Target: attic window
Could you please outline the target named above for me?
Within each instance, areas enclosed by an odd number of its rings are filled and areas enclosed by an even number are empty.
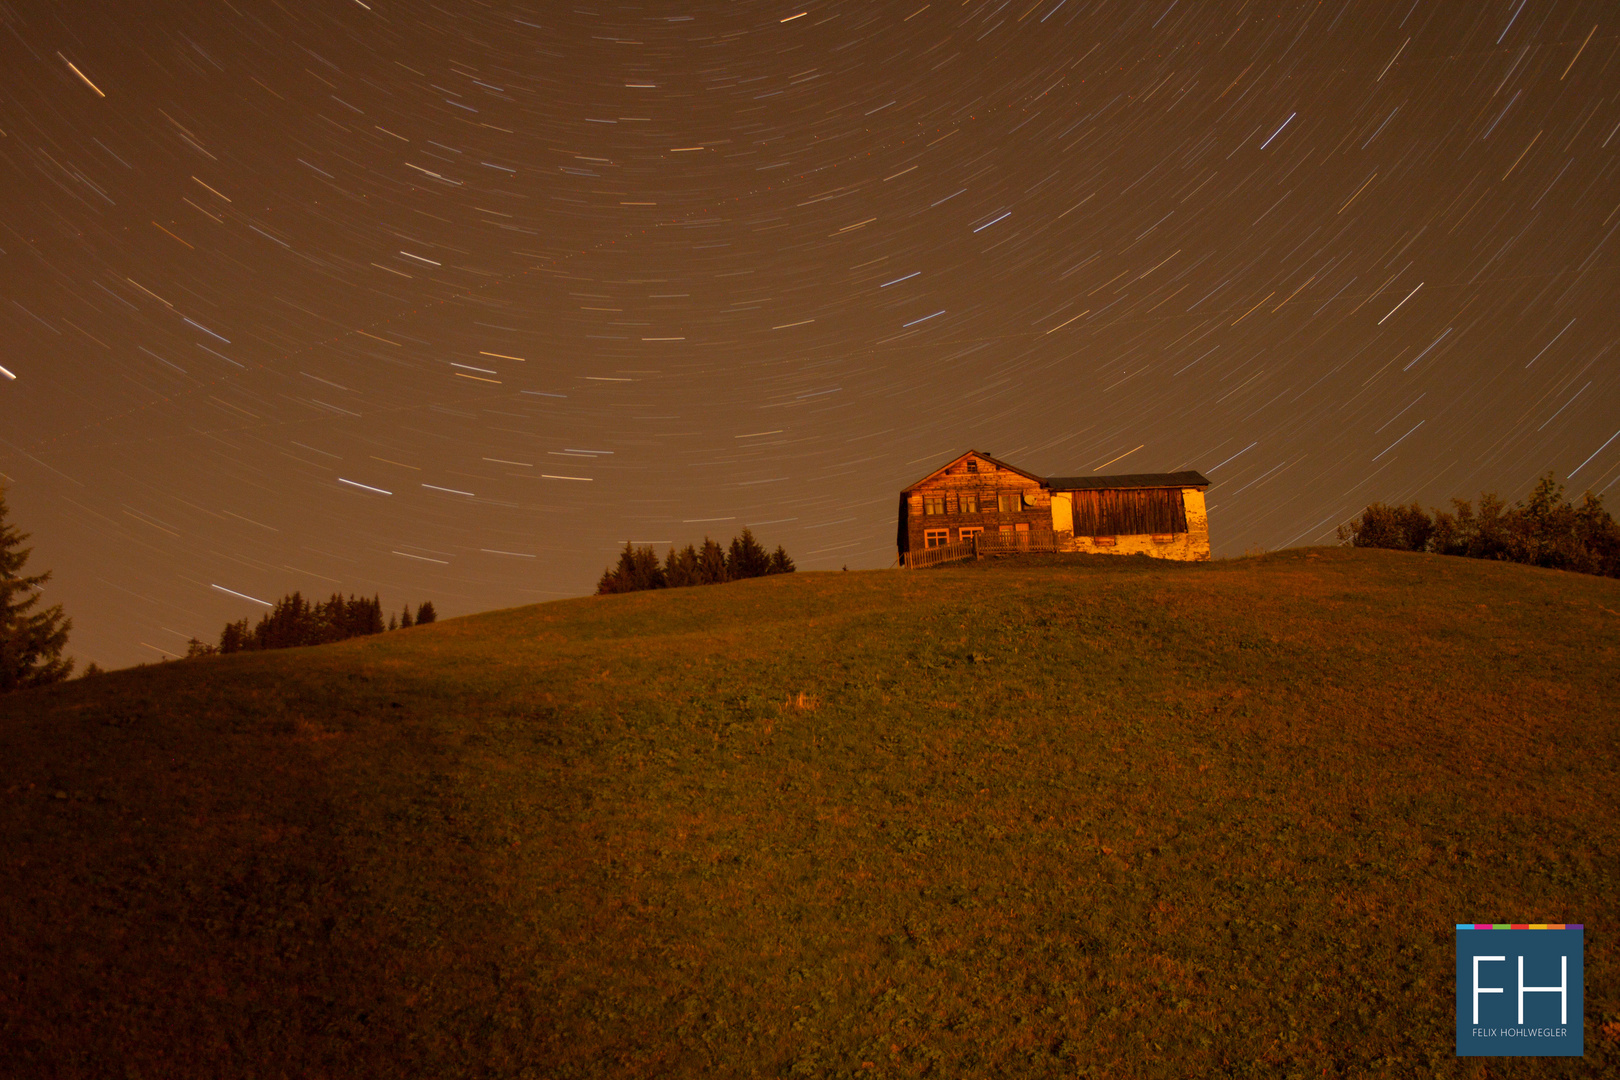
[[[969,459],[966,464],[966,472],[975,473],[978,471],[978,463],[976,459]]]

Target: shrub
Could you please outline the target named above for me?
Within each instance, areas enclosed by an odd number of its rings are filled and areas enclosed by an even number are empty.
[[[1357,547],[1369,547],[1409,551],[1425,551],[1434,529],[1434,524],[1417,503],[1404,507],[1373,503],[1357,518],[1339,530],[1339,538]]]
[[[1453,499],[1451,511],[1435,509],[1432,520],[1416,503],[1406,507],[1372,503],[1359,516],[1338,530],[1339,539],[1354,546],[1416,551],[1513,562],[1611,577],[1620,576],[1620,527],[1602,505],[1601,498],[1587,491],[1578,507],[1565,499],[1563,487],[1549,474],[1541,479],[1527,501],[1509,507],[1494,493],[1481,493],[1477,507],[1465,500]]]

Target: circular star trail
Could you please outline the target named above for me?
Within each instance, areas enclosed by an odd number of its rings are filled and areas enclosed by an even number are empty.
[[[1620,478],[1615,296],[1620,293],[1620,22],[1603,2],[1104,4],[1082,0],[776,4],[263,4],[225,0],[120,12],[25,4],[4,9],[0,47],[0,465],[14,512],[75,623],[74,651],[107,666],[156,659],[287,592],[380,594],[389,609],[429,597],[445,616],[587,592],[620,545],[728,538],[745,525],[813,570],[890,564],[896,491],[971,446],[1040,474],[1199,469],[1207,475],[1216,555],[1318,542],[1368,502],[1522,494],[1549,469],[1573,490],[1609,491]]]

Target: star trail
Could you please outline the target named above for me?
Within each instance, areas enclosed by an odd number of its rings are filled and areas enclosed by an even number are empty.
[[[1324,541],[1366,502],[1524,494],[1543,473],[1610,496],[1619,478],[1620,24],[1606,2],[1363,0],[1137,5],[1080,0],[687,5],[180,2],[141,9],[0,8],[0,480],[74,624],[73,653],[108,667],[161,658],[288,591],[379,593],[387,609],[429,597],[444,616],[586,593],[625,540],[726,538],[746,523],[808,570],[889,566],[897,490],[970,446],[1043,474],[1203,470],[1216,556]]]

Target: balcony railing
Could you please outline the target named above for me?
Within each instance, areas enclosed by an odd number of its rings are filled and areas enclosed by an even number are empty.
[[[1057,551],[1055,534],[1047,532],[1038,533],[1026,532],[1002,533],[985,532],[975,535],[977,557],[1035,552],[1053,553]]]

